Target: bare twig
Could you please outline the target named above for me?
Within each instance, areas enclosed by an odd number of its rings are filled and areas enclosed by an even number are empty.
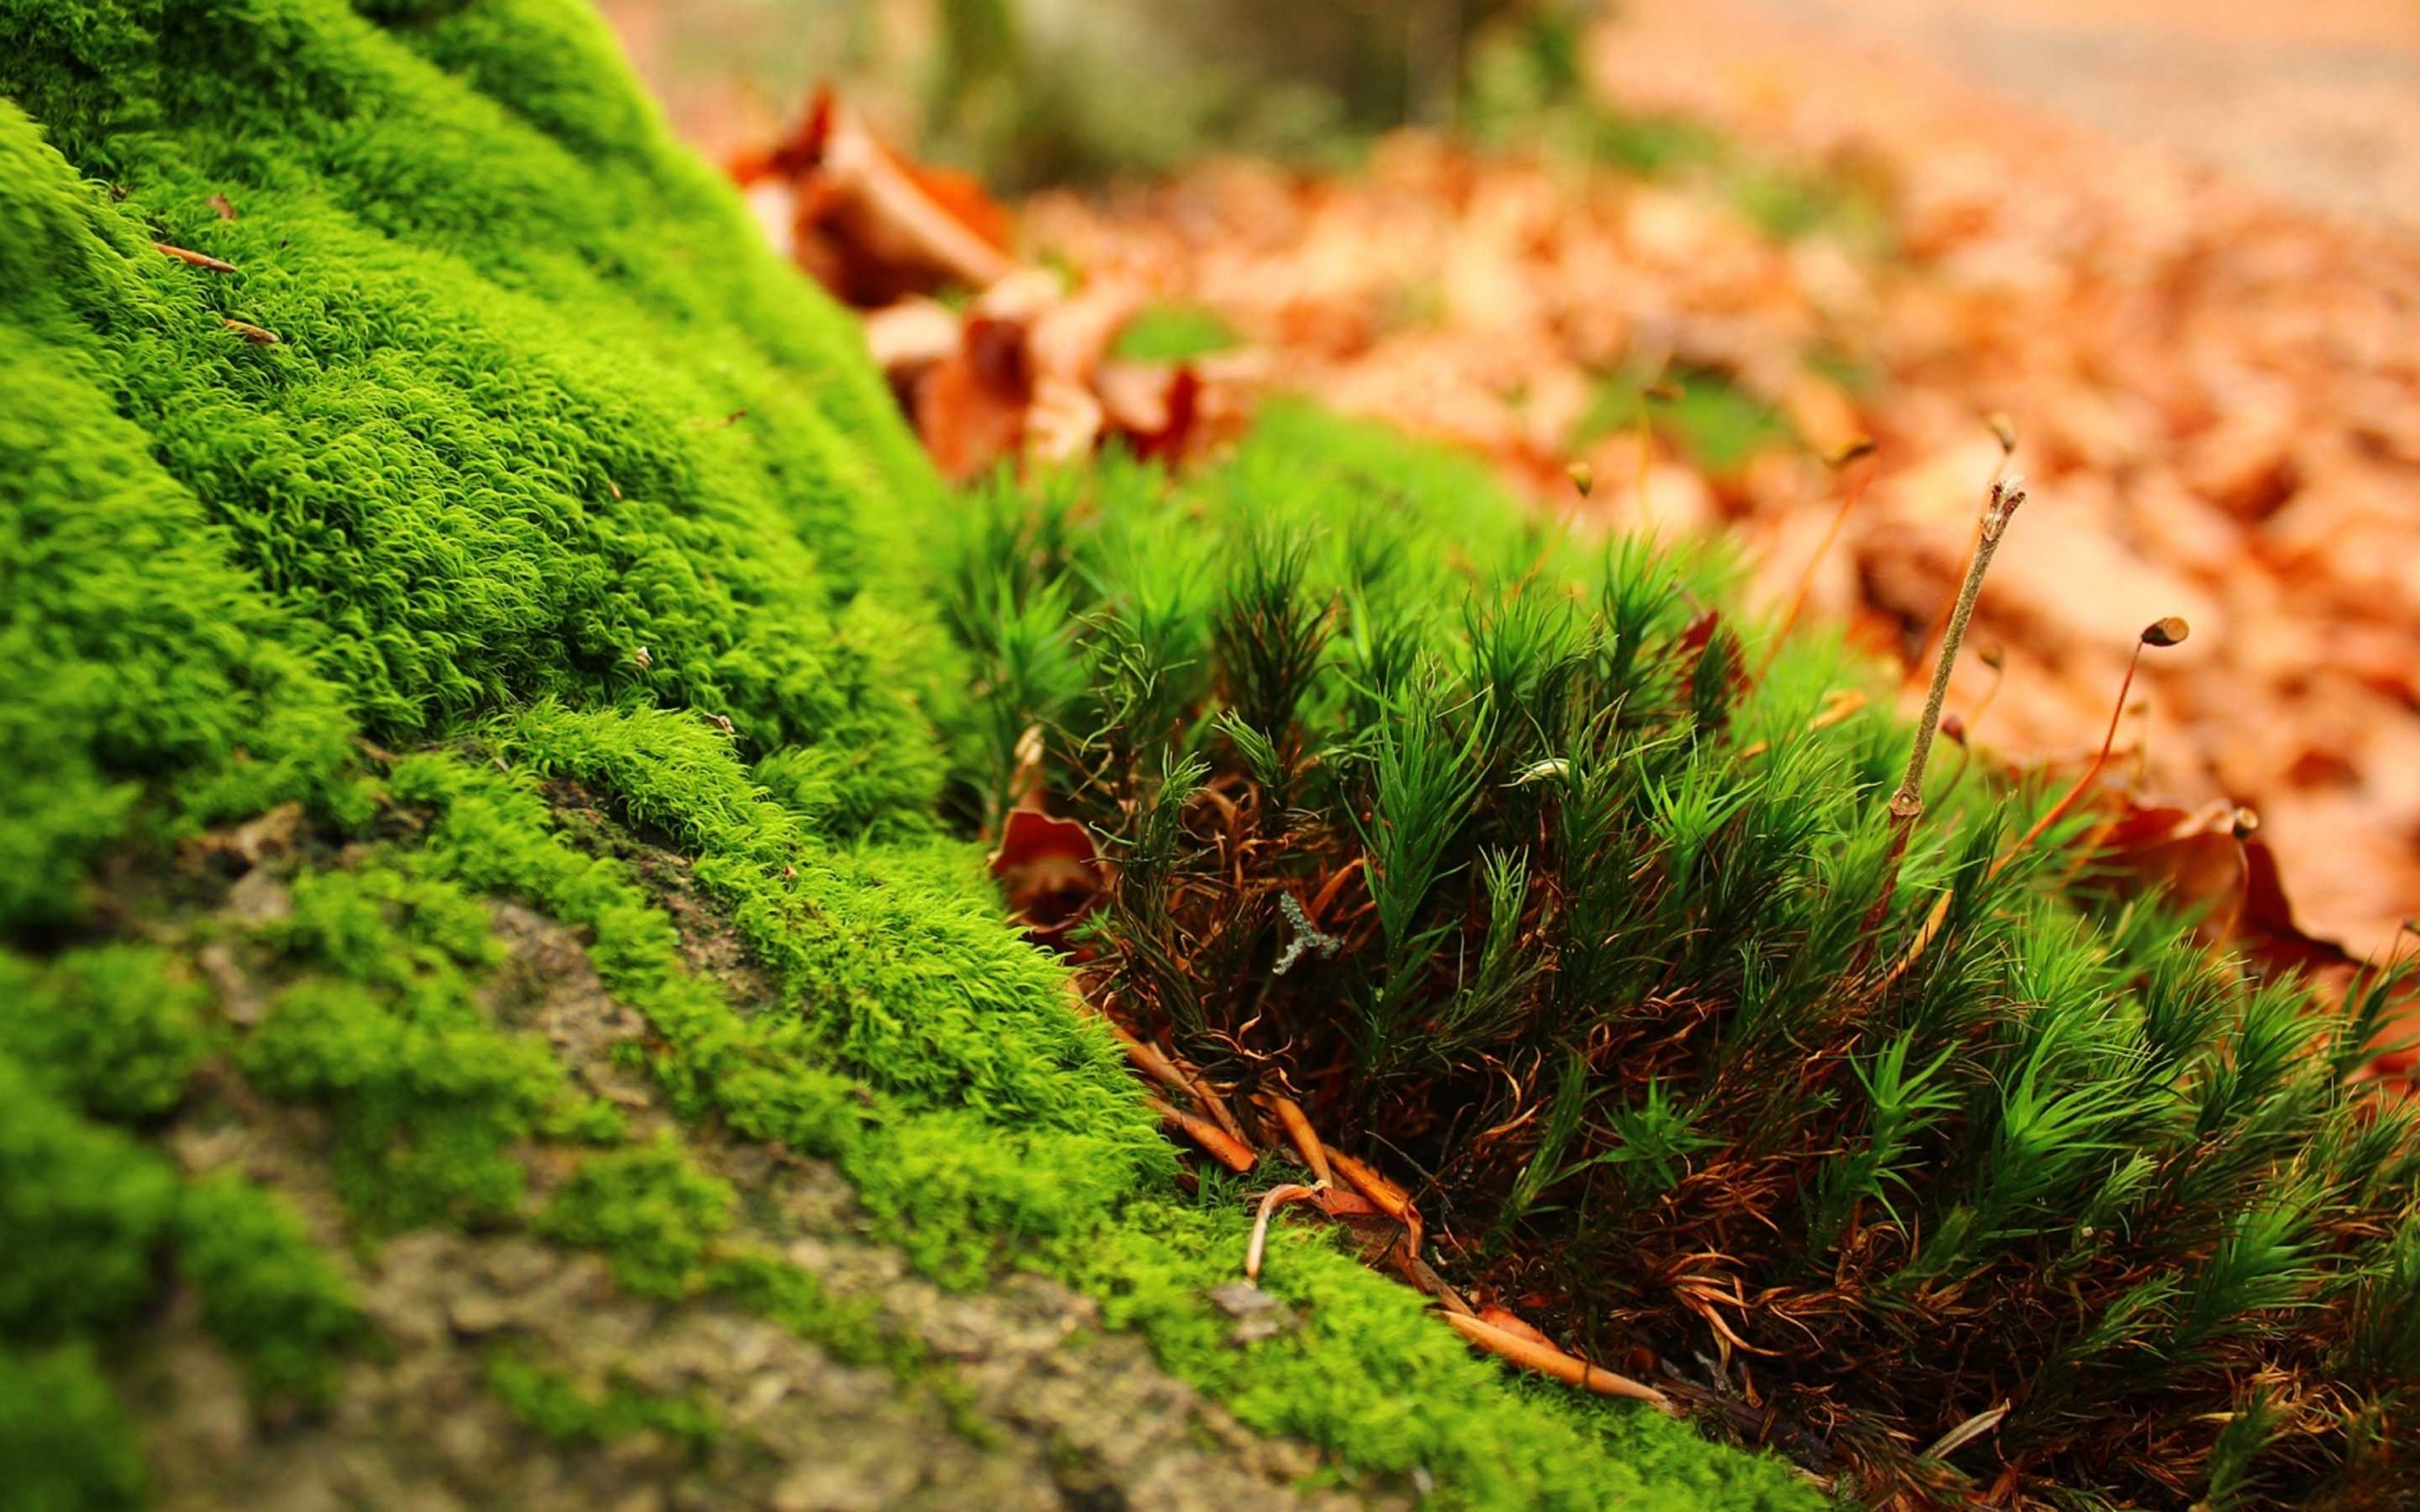
[[[1824,533],[1806,565],[1788,606],[1773,634],[1757,675],[1760,682],[1768,671],[1802,612],[1817,575],[1850,515],[1861,499],[1872,476],[1872,468],[1850,470],[1874,451],[1874,443],[1869,437],[1858,436],[1825,460],[1836,477],[1846,475],[1840,501]]]
[[[1469,1316],[1447,1312],[1443,1319],[1474,1345],[1516,1365],[1598,1394],[1644,1401],[1671,1412],[1671,1402],[1664,1393],[1625,1376],[1600,1368],[1553,1348]]]
[[[1271,1189],[1261,1200],[1248,1247],[1245,1268],[1247,1279],[1257,1281],[1263,1266],[1267,1232],[1275,1209],[1284,1203],[1312,1198],[1317,1195],[1312,1188],[1289,1182]]]
[[[1411,1252],[1417,1256],[1423,1247],[1423,1227],[1418,1211],[1405,1191],[1364,1163],[1331,1147],[1323,1147],[1332,1169],[1361,1194],[1406,1227]]]
[[[1889,805],[1893,829],[1878,894],[1862,925],[1863,941],[1852,974],[1861,971],[1871,951],[1873,935],[1886,919],[1909,835],[1923,810],[1923,779],[1957,654],[1985,576],[2011,517],[2026,497],[2019,478],[1993,479],[1964,578],[1951,609],[1906,772]]]
[[[1145,1102],[1164,1122],[1178,1129],[1223,1165],[1238,1174],[1249,1172],[1257,1162],[1254,1152],[1209,1119],[1179,1109],[1156,1098],[1146,1097]]]
[[[163,242],[154,241],[155,248],[163,255],[201,270],[219,272],[233,272],[238,270],[234,265],[206,254]]]
[[[1282,1095],[1271,1093],[1267,1101],[1290,1140],[1314,1176],[1318,1186],[1332,1186],[1334,1178],[1323,1146],[1298,1104]]]

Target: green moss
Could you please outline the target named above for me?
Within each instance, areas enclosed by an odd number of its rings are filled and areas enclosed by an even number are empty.
[[[8,1235],[7,1265],[0,1267],[0,1340],[50,1340],[115,1325],[152,1295],[156,1281],[155,1257],[176,1219],[177,1177],[165,1159],[118,1131],[87,1120],[43,1090],[12,1061],[0,1057],[0,1232]]]
[[[302,976],[277,994],[262,1025],[238,1047],[237,1062],[256,1087],[272,1096],[324,1105],[336,1128],[334,1162],[339,1191],[365,1232],[375,1234],[435,1221],[489,1225],[515,1217],[524,1180],[511,1143],[535,1132],[596,1140],[618,1138],[621,1119],[610,1104],[576,1093],[541,1037],[497,1029],[479,999],[480,983],[503,957],[484,903],[412,853],[380,855],[349,871],[302,873],[293,880],[291,911],[261,933]]]
[[[1577,1400],[1559,1389],[1513,1387],[1495,1365],[1480,1361],[1401,1284],[1373,1274],[1316,1228],[1280,1226],[1262,1283],[1295,1311],[1300,1328],[1246,1346],[1234,1342],[1234,1321],[1207,1302],[1208,1290],[1234,1280],[1249,1221],[1243,1211],[1202,1211],[1153,1198],[1108,1233],[1054,1254],[1055,1268],[1102,1302],[1105,1322],[1144,1332],[1169,1367],[1212,1394],[1249,1426],[1322,1444],[1362,1472],[1435,1477],[1439,1505],[1485,1507],[1800,1508],[1820,1504],[1778,1460],[1715,1453],[1687,1427],[1632,1405]]]
[[[176,1104],[191,1073],[210,1046],[211,995],[169,952],[148,946],[111,945],[68,951],[41,965],[0,952],[0,1054],[11,1055],[36,1076],[99,1117],[136,1120],[163,1113]]]
[[[850,757],[836,796],[844,824],[892,821],[936,776],[910,696],[927,670],[901,660],[894,608],[853,605],[934,485],[844,323],[761,249],[728,188],[672,145],[592,18],[566,3],[473,5],[388,32],[331,0],[284,0],[247,8],[15,1],[0,8],[0,356],[13,402],[0,426],[11,588],[0,626],[15,676],[47,696],[10,702],[0,738],[50,779],[11,789],[0,919],[74,909],[77,858],[130,826],[247,812],[298,794],[359,815],[338,775],[354,724],[385,740],[439,733],[488,708],[542,694],[612,704],[682,702],[726,715],[752,746],[825,745]],[[152,253],[154,237],[221,255],[241,270],[210,274]],[[227,315],[276,331],[281,345],[256,347],[224,328]]]
[[[1226,350],[1237,346],[1240,338],[1216,313],[1198,306],[1169,304],[1145,305],[1120,332],[1111,349],[1114,358],[1137,362],[1182,362]]]
[[[144,1505],[148,1479],[136,1432],[85,1346],[80,1343],[45,1350],[22,1350],[0,1345],[0,1474],[5,1474],[9,1505],[23,1512],[109,1512]]]
[[[345,1276],[307,1235],[301,1222],[281,1198],[237,1175],[224,1173],[191,1183],[179,1198],[178,1267],[201,1296],[203,1319],[215,1336],[239,1359],[256,1398],[290,1397],[312,1405],[333,1399],[346,1353],[366,1338],[367,1329]]]
[[[735,1196],[727,1183],[698,1171],[676,1140],[666,1138],[640,1148],[594,1156],[585,1161],[536,1221],[540,1232],[564,1242],[603,1249],[621,1285],[643,1295],[677,1298],[700,1288],[705,1281],[704,1262],[716,1239],[734,1224]]]
[[[1590,409],[1575,429],[1575,446],[1612,431],[1636,425],[1642,404],[1649,405],[1650,424],[1707,471],[1718,477],[1736,476],[1758,454],[1792,445],[1797,438],[1787,419],[1772,405],[1746,393],[1726,376],[1707,370],[1686,370],[1672,376],[1681,392],[1670,402],[1651,402],[1642,395],[1642,384],[1629,374],[1600,380]]]
[[[723,1437],[724,1428],[709,1406],[702,1400],[644,1391],[617,1375],[599,1392],[585,1390],[569,1377],[535,1364],[509,1349],[489,1353],[485,1366],[489,1385],[515,1416],[556,1443],[608,1443],[651,1430],[685,1444],[693,1455],[702,1455]]]
[[[717,1257],[710,1269],[707,1282],[716,1295],[774,1322],[844,1362],[860,1365],[888,1363],[904,1369],[922,1362],[923,1352],[915,1341],[887,1333],[877,1322],[878,1309],[864,1302],[844,1302],[830,1296],[813,1273],[768,1253],[744,1253]]]
[[[343,6],[333,0],[0,0],[0,919],[12,981],[38,989],[0,1032],[0,1346],[117,1342],[178,1270],[261,1391],[315,1395],[355,1344],[341,1287],[272,1198],[229,1183],[185,1188],[166,1160],[78,1109],[150,1119],[173,1108],[208,1012],[172,958],[59,952],[118,917],[95,902],[192,831],[300,799],[313,823],[286,918],[248,935],[270,1007],[227,1058],[253,1089],[324,1111],[332,1172],[358,1241],[414,1224],[523,1222],[522,1141],[615,1135],[537,1037],[499,1030],[481,1001],[502,957],[485,909],[512,896],[584,933],[599,978],[648,1021],[648,1063],[685,1117],[833,1158],[923,1264],[961,1283],[1037,1244],[1111,1257],[1135,1289],[1189,1287],[1204,1255],[1160,1255],[1127,1212],[1174,1165],[1105,1033],[1069,1009],[1060,970],[1005,927],[976,848],[943,837],[944,720],[958,729],[974,679],[939,629],[920,556],[950,509],[845,319],[763,248],[729,188],[674,145],[585,7],[563,0]],[[1374,1469],[1434,1456],[1444,1477],[1492,1473],[1476,1438],[1514,1427],[1522,1398],[1450,1344],[1388,1324],[1364,1347],[1342,1338],[1202,1377],[1233,1396],[1300,1388],[1303,1430]],[[715,1289],[836,1340],[855,1336],[803,1291],[716,1252],[725,1194],[666,1145],[592,1157],[544,1222],[564,1240],[603,1247],[634,1290]],[[1470,466],[1283,415],[1220,487],[1290,497],[1306,456],[1355,511],[1469,524],[1471,557],[1513,573],[1541,547]],[[587,853],[556,825],[542,782],[576,779],[649,842],[678,849],[774,990],[746,1013],[687,965],[675,924],[623,864]],[[1404,1401],[1443,1427],[1358,1448],[1350,1423],[1370,1398],[1311,1380],[1398,1368],[1449,1395]],[[681,1423],[506,1370],[506,1390],[575,1435]],[[1555,1429],[1513,1485],[1629,1484],[1591,1433]],[[1338,1309],[1408,1302],[1332,1257]],[[71,1362],[61,1411],[105,1427],[99,1378]],[[1405,549],[1406,597],[1455,581],[1457,564]],[[226,259],[231,274],[163,257],[158,239]],[[227,317],[275,332],[275,346],[244,341]],[[77,1485],[123,1488],[95,1458]],[[1133,544],[1183,542],[1173,521]]]

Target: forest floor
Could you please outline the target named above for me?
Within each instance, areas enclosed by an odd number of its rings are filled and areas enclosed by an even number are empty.
[[[1748,564],[1756,602],[1786,604],[1815,560],[1807,608],[1884,656],[1919,668],[1996,454],[1986,417],[2010,416],[2034,499],[1981,603],[1982,645],[2006,648],[2005,677],[1968,657],[1951,704],[1971,717],[1992,699],[1980,746],[2014,769],[2081,761],[2099,743],[2134,633],[2170,612],[2194,624],[2193,643],[2149,665],[2118,744],[2133,801],[2177,816],[2167,841],[2255,822],[2301,928],[2366,957],[2389,950],[2420,898],[2420,22],[2383,0],[2194,8],[2166,1],[1941,7],[1914,0],[1718,0],[1629,5],[1591,33],[1583,69],[1597,121],[1522,124],[1481,150],[1457,134],[1395,132],[1356,170],[1313,173],[1231,157],[1142,187],[1046,193],[1016,207],[1019,252],[1080,272],[1096,303],[1205,309],[1249,343],[1219,370],[1486,451],[1549,509],[1574,508],[1566,465],[1585,460],[1598,482],[1583,512],[1615,527],[1717,535]],[[717,152],[769,129],[762,84],[773,39],[752,39],[760,93],[715,85],[753,13],[684,12],[676,38],[652,4],[628,0],[611,11],[683,130]],[[1878,441],[1863,500],[1825,552],[1837,495],[1820,454],[1860,433]],[[1713,379],[1654,424],[1645,468],[1631,420],[1658,374]],[[2218,876],[2187,879],[2227,911],[2245,886],[2230,850]]]
[[[1896,8],[1877,0],[1854,26],[1819,6],[1658,7],[1598,32],[1588,63],[1600,99],[1630,119],[1711,122],[1754,167],[1586,175],[1545,158],[1478,156],[1422,134],[1394,137],[1362,175],[1314,180],[1240,162],[1107,200],[1057,194],[1027,207],[1026,236],[1088,270],[1219,312],[1267,351],[1270,375],[1336,405],[1488,449],[1559,505],[1567,459],[1587,458],[1599,483],[1587,507],[1619,526],[1716,533],[1742,549],[1767,605],[1785,602],[1824,537],[1836,499],[1816,454],[1862,430],[1879,441],[1870,488],[1815,575],[1809,608],[1912,666],[1954,579],[1994,447],[1985,416],[2012,416],[2036,501],[2001,557],[1978,623],[2009,655],[1983,743],[2015,764],[2079,758],[2098,743],[2134,632],[2165,612],[2187,616],[2194,644],[2149,670],[2146,716],[2120,732],[2145,794],[2188,808],[2218,799],[2256,814],[2302,924],[2365,955],[2387,949],[2420,897],[2420,247],[2392,224],[2414,199],[2320,151],[2224,175],[2182,153],[2207,110],[2272,127],[2211,92],[2173,115],[2113,64],[2097,74],[2061,62],[2073,52],[2166,76],[2168,59],[2252,56],[2256,44],[2091,45],[2084,33],[1978,23],[1886,24]],[[1681,405],[1643,474],[1621,412],[1665,366],[1720,376],[1781,422],[1766,438],[1706,434],[1744,423]],[[2410,91],[2376,101],[2364,149],[2411,171]],[[2243,181],[2284,176],[2357,217],[2319,211]],[[2372,73],[2420,68],[2420,52],[2325,52],[2359,57]],[[1970,658],[1952,702],[1973,712],[1994,678]],[[2110,135],[2133,109],[2162,127]],[[2301,69],[2262,42],[2282,79]]]

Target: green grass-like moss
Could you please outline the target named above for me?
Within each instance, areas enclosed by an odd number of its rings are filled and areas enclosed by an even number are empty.
[[[1885,799],[1909,759],[1908,733],[1871,698],[1816,712],[1874,675],[1822,638],[1775,647],[1708,605],[1704,568],[1636,543],[1578,543],[1498,508],[1468,470],[1301,409],[1272,411],[1227,470],[1181,481],[1124,468],[988,493],[961,520],[952,616],[980,671],[957,734],[959,808],[988,826],[1011,791],[1035,787],[1116,862],[1073,941],[1089,991],[1232,1091],[1295,1096],[1331,1140],[1420,1184],[1446,1278],[1482,1298],[1516,1298],[1596,1358],[1689,1359],[1715,1331],[1677,1278],[1730,1275],[1763,1407],[1675,1380],[1706,1417],[1824,1458],[1876,1499],[1977,1494],[2006,1472],[2030,1495],[2154,1499],[2180,1489],[2234,1504],[2366,1505],[2408,1495],[2411,1473],[2381,1447],[2407,1436],[2420,1354],[2374,1300],[2403,1275],[2420,1217],[2420,1119],[2359,1082],[2409,967],[2363,974],[2339,996],[2211,954],[2176,916],[2090,869],[2093,819],[2076,814],[2031,851],[2002,837],[2050,806],[2048,795],[1936,763],[1919,827],[1895,836]],[[1140,1307],[1186,1368],[1219,1374],[1214,1319]],[[1306,1384],[1274,1405],[1252,1385],[1233,1395],[1314,1438],[1334,1393]],[[1993,1437],[1958,1460],[1915,1447],[1982,1416]]]

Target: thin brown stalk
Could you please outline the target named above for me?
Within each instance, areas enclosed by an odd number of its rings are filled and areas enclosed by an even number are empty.
[[[1996,489],[2001,485],[2018,444],[2018,438],[2013,420],[2004,412],[1995,411],[1987,417],[1986,424],[2000,446],[2000,455],[1986,487]],[[1942,616],[1933,623],[1909,669],[1909,680],[1925,664],[1924,654],[1937,644],[1945,631],[1954,606],[1954,600],[1945,605]]]
[[[1198,1075],[1132,1032],[1111,1015],[1094,1006],[1071,979],[1067,985],[1068,996],[1079,1014],[1100,1017],[1119,1042],[1132,1063],[1151,1078],[1206,1110],[1223,1131],[1244,1149],[1251,1149],[1251,1142],[1233,1112]]]
[[[1177,1108],[1159,1099],[1146,1096],[1145,1103],[1165,1123],[1178,1129],[1228,1168],[1239,1174],[1249,1172],[1257,1162],[1254,1152],[1211,1120]]]
[[[2189,632],[2185,620],[2168,616],[2141,631],[2126,670],[2104,738],[2090,765],[2047,811],[2043,813],[2015,844],[1993,862],[1987,877],[1994,878],[2045,831],[2060,820],[2089,787],[2105,766],[2125,711],[2128,695],[2146,647],[2181,644]]]
[[[233,272],[238,270],[235,266],[223,260],[199,252],[163,242],[154,241],[155,249],[167,256],[201,270],[221,272]]]
[[[1314,1189],[1302,1185],[1290,1183],[1272,1188],[1261,1200],[1248,1247],[1245,1268],[1247,1278],[1256,1282],[1263,1267],[1267,1232],[1275,1209],[1283,1203],[1309,1199],[1316,1196]]]
[[[1423,1227],[1417,1208],[1404,1190],[1363,1162],[1331,1147],[1323,1147],[1332,1169],[1361,1194],[1406,1227],[1413,1254],[1422,1249]]]
[[[2025,498],[2021,480],[1994,478],[1964,578],[1951,609],[1906,772],[1888,807],[1893,825],[1878,894],[1860,930],[1864,937],[1853,973],[1861,972],[1872,948],[1872,938],[1888,916],[1900,865],[1912,829],[1923,811],[1923,779],[1957,654],[1985,576],[2011,517]]]
[[[2107,762],[2144,647],[2180,644],[2190,631],[2182,619],[2170,616],[2147,628],[2140,636],[2120,687],[2111,723],[2093,763],[2053,808],[2009,851],[1995,859],[1986,874],[1986,882],[1996,878],[2016,856],[2060,817],[2093,782]],[[1935,902],[1924,923],[1876,990],[1885,990],[1910,969],[1939,934],[1947,921],[1952,896],[1946,892]],[[2079,867],[2116,823],[2114,817],[2097,829],[2076,861]]]
[[[1761,681],[1793,628],[1805,606],[1817,574],[1850,516],[1862,498],[1872,477],[1872,468],[1855,468],[1856,462],[1871,454],[1874,445],[1869,439],[1861,437],[1842,450],[1833,466],[1836,473],[1845,473],[1848,481],[1841,489],[1841,498],[1824,533],[1803,570],[1791,599],[1769,642],[1757,678]]]

